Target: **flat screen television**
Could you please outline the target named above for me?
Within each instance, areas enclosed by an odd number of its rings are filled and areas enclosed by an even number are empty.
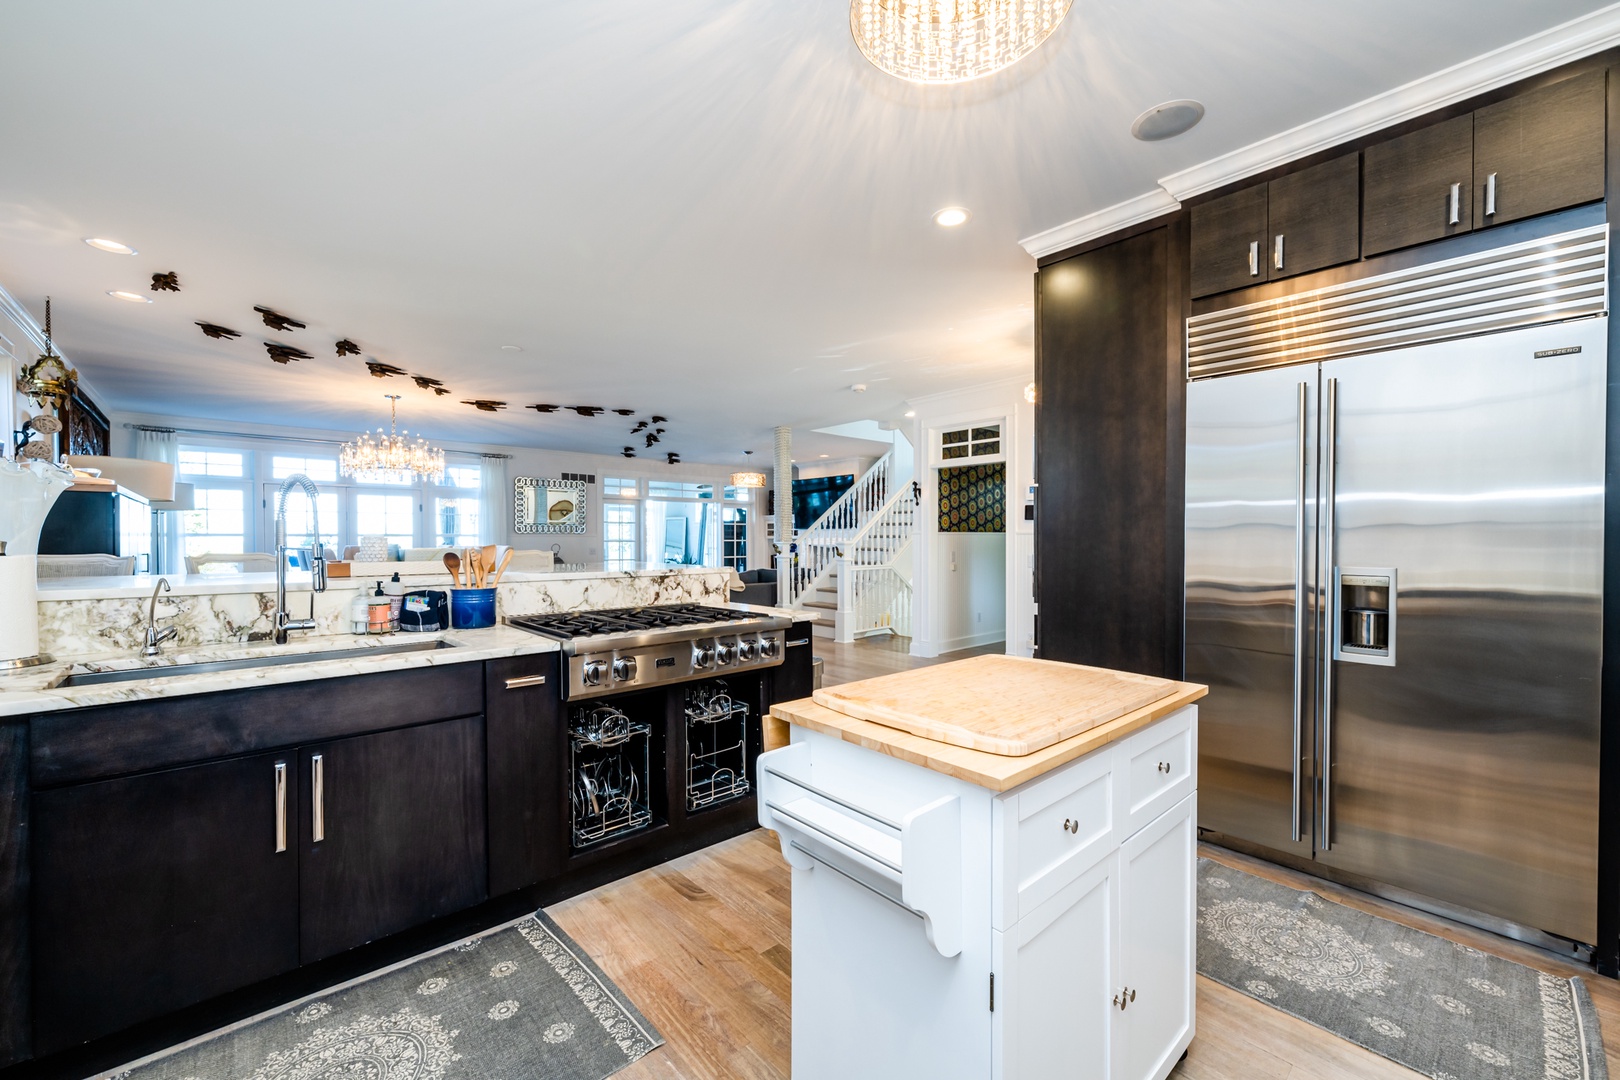
[[[812,525],[853,485],[855,478],[853,474],[794,480],[792,488],[794,530],[804,530]]]

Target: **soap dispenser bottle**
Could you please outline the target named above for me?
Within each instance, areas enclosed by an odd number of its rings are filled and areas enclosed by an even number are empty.
[[[362,587],[356,590],[354,598],[350,605],[350,619],[351,633],[355,635],[366,635],[369,631],[369,599]]]
[[[368,601],[368,629],[370,634],[387,634],[390,630],[390,622],[391,604],[379,579],[374,593]]]
[[[390,601],[390,629],[393,633],[400,629],[400,617],[406,588],[402,582],[396,570],[389,581],[383,584],[383,588]]]

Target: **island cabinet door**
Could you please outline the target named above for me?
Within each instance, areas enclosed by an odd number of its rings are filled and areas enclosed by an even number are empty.
[[[32,802],[35,1055],[48,1054],[294,968],[298,963],[298,865],[292,823],[296,818],[295,753],[261,755],[42,791]]]
[[[1004,932],[994,932],[995,975],[992,992],[994,1055],[999,1080],[1108,1080],[1115,1075],[1117,1008],[1112,1004],[1120,990],[1120,956],[1117,939],[1120,900],[1119,857],[1114,852]]]
[[[1117,1048],[1110,1080],[1164,1080],[1192,1039],[1194,1018],[1196,794],[1192,794],[1122,844],[1119,854],[1119,951],[1122,1006],[1116,1014]]]
[[[299,755],[303,792],[300,809],[301,959],[305,964],[473,905],[486,898],[484,717],[473,716],[340,740],[304,748]]]

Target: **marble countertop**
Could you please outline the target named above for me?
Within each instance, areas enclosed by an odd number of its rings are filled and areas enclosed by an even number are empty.
[[[159,581],[157,575],[143,575],[47,578],[38,582],[38,597],[41,602],[149,597]],[[708,575],[723,572],[720,568],[697,566],[645,566],[630,570],[608,570],[597,566],[584,569],[541,571],[508,571],[502,578],[502,585],[530,582],[537,583],[583,580],[650,578],[672,574]],[[171,585],[170,595],[211,595],[273,593],[277,584],[274,572],[257,573],[185,574],[166,575]],[[402,562],[395,565],[410,588],[434,587],[448,588],[450,583],[444,567],[426,562]],[[343,591],[374,586],[375,577],[361,578],[328,578],[328,591]],[[288,572],[287,583],[289,593],[308,593],[310,581],[308,573]]]
[[[347,676],[554,652],[560,647],[553,640],[503,625],[483,629],[424,634],[296,637],[286,645],[263,642],[174,649],[149,660],[123,652],[102,657],[78,658],[0,676],[0,718],[131,701],[183,696]],[[378,650],[375,654],[299,663],[289,663],[62,688],[58,684],[72,673],[170,667],[176,665],[351,649]],[[388,647],[442,640],[455,647],[403,653],[384,652]]]

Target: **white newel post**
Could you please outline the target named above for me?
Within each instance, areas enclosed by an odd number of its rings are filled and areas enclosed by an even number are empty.
[[[774,489],[775,493],[775,537],[779,552],[777,563],[778,604],[786,606],[792,598],[792,578],[794,565],[793,540],[791,436],[790,427],[780,426],[775,429]]]

